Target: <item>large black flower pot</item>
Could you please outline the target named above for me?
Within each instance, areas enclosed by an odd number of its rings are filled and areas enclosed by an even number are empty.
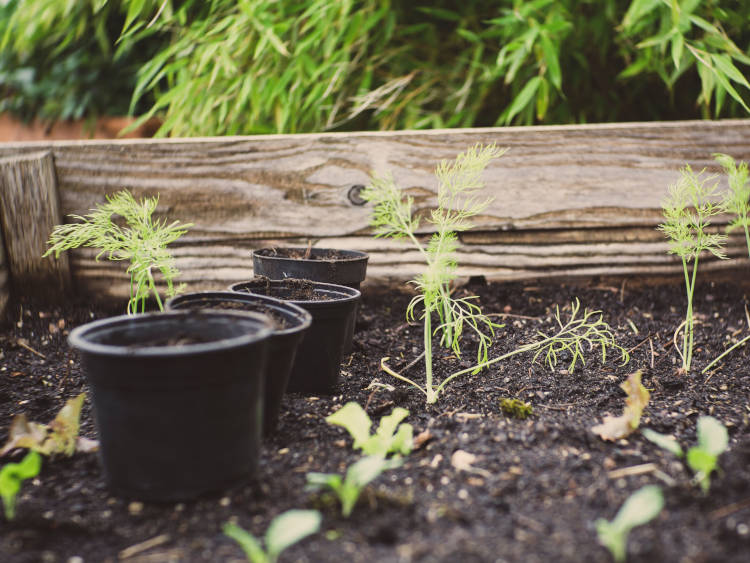
[[[196,310],[200,309],[239,310],[258,312],[269,316],[275,326],[269,341],[269,350],[265,373],[263,432],[266,436],[276,429],[282,398],[286,390],[298,346],[312,322],[312,317],[306,310],[292,303],[266,296],[228,291],[200,292],[183,294],[168,300],[165,305],[166,310]]]
[[[347,330],[356,315],[356,309],[361,295],[358,290],[340,285],[292,279],[282,280],[270,280],[262,278],[231,285],[231,290],[269,296],[287,301],[306,309],[312,316],[312,324],[299,347],[287,388],[287,392],[298,392],[311,394],[335,392],[339,381],[341,364]]]
[[[360,251],[318,248],[280,247],[253,250],[253,270],[255,275],[277,280],[293,278],[347,286],[359,290],[361,282],[365,279],[369,255]],[[344,349],[345,354],[351,353],[357,316],[355,311],[346,330]]]
[[[257,468],[261,441],[264,370],[272,327],[268,317],[256,313],[205,311],[175,312],[113,317],[79,326],[70,333],[69,342],[81,355],[83,368],[91,389],[94,412],[100,440],[100,453],[105,479],[111,491],[120,496],[156,501],[174,501],[192,498],[202,493],[226,488],[253,475]]]

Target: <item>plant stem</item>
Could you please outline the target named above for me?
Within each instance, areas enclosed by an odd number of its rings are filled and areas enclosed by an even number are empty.
[[[748,255],[750,258],[750,231],[748,227],[747,220],[744,225],[744,229],[746,240],[747,247],[748,251]]]
[[[412,380],[396,372],[389,367],[386,363],[390,358],[389,357],[381,358],[381,369],[390,375],[402,381],[411,385],[421,391],[423,394],[428,395],[424,388]]]
[[[437,394],[433,388],[432,383],[432,347],[431,312],[425,302],[424,325],[424,340],[425,362],[425,385],[426,399],[428,404],[432,404],[436,402],[437,398]]]
[[[689,372],[691,366],[693,343],[693,298],[698,265],[698,256],[695,256],[692,269],[692,276],[688,273],[687,257],[682,258],[686,286],[687,300],[687,309],[685,325],[685,333],[683,339],[683,369]]]
[[[719,356],[706,366],[700,373],[706,373],[712,367],[722,360],[726,356],[735,349],[742,346],[750,341],[750,335],[747,335],[746,337],[736,343],[732,346],[726,350]]]

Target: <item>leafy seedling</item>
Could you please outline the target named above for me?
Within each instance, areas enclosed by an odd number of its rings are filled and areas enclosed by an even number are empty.
[[[17,463],[9,463],[2,467],[0,471],[0,496],[3,502],[6,520],[12,520],[15,516],[16,498],[23,481],[37,476],[41,468],[41,457],[36,451],[29,451],[23,459]]]
[[[27,448],[45,455],[62,454],[70,457],[76,451],[88,452],[93,451],[98,447],[98,442],[79,436],[80,420],[80,415],[86,393],[81,393],[76,397],[68,400],[53,420],[48,424],[29,422],[25,414],[19,414],[15,416],[11,424],[8,441],[0,451],[0,457],[17,448]]]
[[[664,505],[663,493],[657,485],[647,485],[635,492],[627,499],[611,522],[601,518],[595,522],[599,542],[608,549],[617,563],[626,561],[628,535],[633,528],[647,523],[657,517]]]
[[[687,464],[695,473],[695,477],[703,492],[708,493],[710,486],[710,474],[718,468],[718,457],[727,449],[729,440],[727,429],[719,420],[710,416],[701,416],[697,423],[697,432],[698,444],[690,448],[685,456]],[[647,439],[676,456],[681,458],[685,455],[679,443],[671,436],[662,434],[649,429],[644,429],[643,434]]]
[[[529,351],[546,353],[547,364],[556,365],[558,353],[568,352],[572,354],[571,372],[579,360],[583,363],[583,347],[589,344],[600,344],[604,355],[606,347],[615,344],[610,329],[601,319],[594,319],[595,313],[584,312],[583,320],[576,317],[581,303],[574,303],[572,319],[563,325],[558,311],[556,319],[560,327],[559,333],[552,337],[542,334],[540,339],[500,358],[489,359],[488,354],[496,329],[504,326],[491,321],[474,301],[477,297],[453,298],[450,283],[455,279],[457,266],[454,254],[458,248],[458,233],[472,228],[470,219],[483,211],[491,200],[479,198],[478,192],[484,185],[481,178],[482,173],[491,160],[505,153],[494,145],[484,146],[478,144],[461,153],[452,162],[442,161],[435,171],[438,181],[437,206],[427,220],[434,231],[426,247],[417,237],[420,220],[413,210],[414,199],[398,189],[391,177],[374,177],[361,195],[367,201],[375,204],[371,223],[375,229],[375,236],[410,240],[425,260],[425,270],[412,281],[420,292],[407,307],[407,320],[414,321],[419,308],[424,326],[424,351],[425,381],[422,385],[392,370],[386,363],[389,358],[381,359],[381,368],[390,375],[420,390],[425,395],[427,404],[435,403],[452,380],[468,373],[477,373],[496,362],[516,354]],[[467,326],[478,340],[476,364],[470,368],[453,373],[438,383],[433,382],[433,362],[432,337],[439,334],[441,344],[460,358],[463,331]],[[437,316],[438,324],[433,328],[433,315]],[[620,348],[625,359],[628,354]]]
[[[589,311],[585,308],[580,316],[581,303],[577,300],[571,304],[571,315],[564,323],[559,308],[556,308],[555,318],[558,328],[554,333],[550,334],[538,331],[536,340],[521,346],[509,352],[476,365],[453,373],[444,379],[437,388],[437,392],[441,392],[447,384],[457,377],[470,373],[476,373],[477,369],[483,369],[501,361],[522,353],[534,353],[532,362],[537,360],[544,353],[545,362],[551,370],[555,368],[561,355],[567,354],[572,358],[567,370],[572,372],[578,363],[585,364],[584,351],[600,348],[602,355],[602,362],[606,361],[608,348],[619,352],[623,365],[629,361],[628,351],[616,343],[610,327],[603,319],[600,311]],[[386,363],[389,358],[381,358],[381,368],[389,374],[414,386],[426,393],[422,386],[392,370]]]
[[[127,305],[127,313],[145,312],[147,298],[153,294],[159,309],[164,310],[153,273],[159,270],[167,285],[166,296],[172,297],[184,288],[174,286],[174,281],[180,273],[174,265],[174,259],[167,246],[183,235],[192,224],[180,224],[178,220],[167,225],[166,220],[152,219],[159,197],[145,198],[138,203],[129,191],[124,190],[106,198],[107,202],[93,210],[87,216],[70,215],[79,222],[55,226],[48,242],[49,247],[44,257],[54,254],[57,258],[63,251],[80,247],[92,247],[100,250],[96,257],[97,262],[103,254],[112,261],[129,260],[130,264],[127,271],[130,277],[130,298]],[[112,219],[116,216],[124,218],[125,227]]]
[[[640,369],[636,372],[630,374],[620,387],[626,394],[626,405],[621,416],[616,417],[610,416],[604,416],[602,424],[592,427],[592,431],[598,435],[604,440],[613,441],[626,437],[638,428],[642,413],[649,401],[650,393],[641,383],[642,373]]]
[[[743,228],[749,256],[750,256],[750,182],[747,162],[741,162],[737,164],[733,158],[724,154],[714,154],[715,159],[723,166],[727,174],[729,188],[721,202],[722,210],[726,213],[734,215],[734,219],[729,224],[726,229],[727,233],[738,228]],[[703,369],[701,373],[706,373],[715,365],[734,350],[750,342],[750,335],[747,335],[726,350]]]
[[[713,155],[715,159],[724,169],[727,175],[729,189],[725,193],[721,205],[722,211],[734,216],[733,220],[729,223],[726,229],[728,233],[741,227],[744,231],[749,257],[750,255],[750,182],[748,164],[744,161],[737,164],[731,156],[718,153]]]
[[[435,403],[445,387],[445,382],[438,385],[433,384],[433,336],[439,335],[441,345],[452,350],[456,356],[461,356],[462,335],[466,327],[478,338],[477,365],[485,361],[496,329],[502,326],[490,320],[475,302],[476,296],[456,298],[452,295],[451,284],[456,277],[457,265],[455,255],[459,245],[457,233],[465,231],[472,227],[470,219],[483,211],[491,200],[480,198],[478,193],[484,186],[481,176],[490,161],[505,153],[494,145],[484,146],[477,144],[458,155],[454,161],[441,161],[435,172],[438,182],[437,206],[426,220],[435,232],[426,245],[416,237],[421,220],[413,211],[413,198],[404,194],[391,177],[373,177],[369,186],[362,192],[361,197],[375,205],[371,223],[375,228],[375,236],[409,240],[422,256],[425,264],[423,272],[412,281],[419,292],[407,307],[406,319],[413,321],[418,314],[424,325],[424,349],[425,385],[421,386],[405,378],[397,377],[417,387],[425,394],[427,403]],[[433,315],[437,315],[438,325],[433,328]]]
[[[521,420],[524,420],[533,414],[533,408],[531,404],[515,398],[506,398],[500,398],[500,410],[507,416]]]
[[[260,541],[251,534],[233,522],[227,522],[223,527],[224,534],[238,542],[242,548],[249,562],[254,563],[275,563],[282,551],[310,535],[318,532],[320,528],[322,517],[318,511],[310,510],[289,510],[276,517],[270,524],[264,537],[265,551]]]
[[[306,474],[308,491],[318,491],[322,489],[328,489],[335,494],[341,504],[342,516],[346,517],[350,516],[363,489],[385,471],[401,466],[401,460],[396,458],[392,459],[386,459],[378,455],[373,455],[362,458],[348,467],[344,479],[338,474],[328,474],[312,472]]]
[[[680,330],[684,328],[682,351],[680,353],[682,361],[682,369],[686,372],[691,369],[694,337],[694,325],[693,302],[700,255],[706,250],[721,260],[726,258],[722,250],[727,235],[709,232],[711,218],[723,212],[721,205],[716,203],[718,182],[715,176],[705,177],[702,172],[695,174],[687,164],[681,171],[681,177],[678,182],[669,187],[669,195],[662,205],[665,222],[658,227],[669,239],[669,253],[679,256],[682,262],[687,298],[687,308],[685,321],[675,330],[675,342]]]
[[[349,402],[340,409],[326,418],[327,423],[341,426],[347,430],[354,440],[353,448],[362,450],[363,454],[385,457],[389,454],[409,455],[413,447],[413,427],[407,423],[401,423],[409,414],[408,410],[398,407],[394,408],[391,414],[383,417],[375,433],[371,435],[370,432],[372,421],[361,406],[355,402]]]

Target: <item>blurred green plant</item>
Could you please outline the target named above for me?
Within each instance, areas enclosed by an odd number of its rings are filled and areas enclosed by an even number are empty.
[[[461,3],[437,0],[425,6],[402,0],[179,0],[9,0],[0,13],[0,34],[11,58],[27,52],[77,55],[66,72],[59,57],[36,58],[27,65],[7,62],[0,67],[8,76],[22,68],[49,75],[54,71],[76,81],[98,66],[87,58],[98,52],[116,62],[142,61],[136,78],[126,66],[110,77],[94,78],[72,98],[104,102],[113,92],[132,94],[130,110],[144,119],[155,115],[164,119],[159,135],[211,135],[332,130],[411,129],[519,124],[594,122],[741,116],[748,112],[750,25],[750,1],[646,0],[477,0]],[[124,88],[114,85],[115,77],[135,86]],[[65,97],[49,97],[52,104]]]
[[[36,118],[44,122],[95,117],[102,115],[127,115],[138,68],[154,55],[160,42],[143,38],[139,42],[125,40],[116,45],[124,20],[121,3],[102,0],[0,0],[0,112],[7,111],[25,120]],[[149,95],[134,110],[142,112],[154,103]]]
[[[718,462],[719,456],[728,449],[729,437],[727,429],[722,422],[712,416],[700,416],[696,425],[698,444],[689,448],[686,454],[673,436],[659,433],[646,428],[642,432],[645,438],[679,458],[685,457],[686,464],[695,472],[695,480],[700,486],[704,494],[708,494],[710,487],[710,477],[713,472],[719,469]]]
[[[25,457],[18,463],[9,463],[3,466],[0,470],[0,499],[3,501],[5,516],[8,521],[13,520],[15,516],[16,497],[22,485],[23,481],[37,476],[41,468],[41,455],[35,451],[28,451]]]
[[[627,541],[630,531],[635,527],[644,525],[657,517],[662,510],[664,505],[663,493],[657,485],[647,485],[632,494],[625,501],[612,521],[601,518],[596,520],[595,525],[599,542],[609,550],[615,562],[620,563],[626,562],[627,548]]]
[[[599,121],[709,116],[741,115],[749,109],[743,97],[750,87],[740,68],[748,64],[750,2],[699,2],[695,0],[634,0],[627,4],[613,0],[522,0],[455,2],[438,1],[422,7],[398,0],[327,1],[217,0],[213,2],[158,0],[131,0],[126,37],[148,28],[174,30],[171,43],[142,68],[133,101],[151,91],[158,100],[147,115],[163,114],[165,119],[160,134],[184,135],[312,131],[327,129],[395,129]],[[657,85],[665,95],[653,95]]]
[[[254,563],[275,563],[278,559],[281,552],[310,535],[318,532],[320,528],[322,517],[318,511],[293,509],[285,512],[276,517],[269,525],[262,542],[250,533],[233,522],[226,522],[222,528],[225,535],[235,540],[243,550],[249,562]]]

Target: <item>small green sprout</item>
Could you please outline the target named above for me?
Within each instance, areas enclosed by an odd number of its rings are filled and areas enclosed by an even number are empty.
[[[533,408],[531,404],[515,398],[501,398],[500,403],[500,409],[507,416],[521,420],[524,420],[533,414]]]
[[[401,466],[401,460],[397,458],[387,459],[377,455],[363,457],[348,467],[344,479],[338,474],[328,474],[312,472],[307,473],[307,490],[316,491],[323,489],[329,489],[336,495],[340,502],[343,516],[349,518],[363,489],[383,472]]]
[[[681,171],[681,179],[669,187],[669,196],[662,204],[665,221],[657,227],[669,238],[669,253],[679,256],[682,261],[687,297],[687,308],[685,321],[675,330],[675,340],[680,330],[684,327],[683,343],[681,353],[683,371],[687,372],[691,368],[693,348],[694,329],[693,301],[700,255],[704,251],[708,251],[718,258],[725,259],[726,257],[722,250],[727,235],[707,232],[712,218],[722,212],[721,204],[716,203],[718,182],[715,177],[704,177],[702,172],[695,174],[687,164]],[[688,267],[692,261],[692,270]]]
[[[347,430],[354,440],[353,448],[362,450],[364,455],[377,455],[384,457],[391,453],[395,454],[408,455],[413,447],[413,430],[410,424],[400,422],[409,415],[409,411],[399,407],[394,408],[391,414],[383,417],[375,433],[370,435],[372,421],[361,406],[355,402],[349,402],[340,409],[326,418],[327,423],[341,426]]]
[[[49,247],[44,257],[54,254],[57,258],[63,251],[83,246],[99,249],[96,260],[105,254],[110,261],[129,260],[130,264],[126,272],[130,275],[130,299],[127,306],[127,313],[144,312],[147,299],[152,293],[159,308],[163,312],[163,305],[156,286],[154,271],[159,269],[167,285],[166,293],[169,298],[180,292],[183,286],[174,287],[174,281],[179,274],[167,246],[183,235],[192,224],[181,224],[177,221],[167,224],[165,220],[153,220],[152,215],[158,205],[158,197],[144,198],[138,203],[129,191],[124,190],[106,198],[107,202],[85,216],[70,215],[79,222],[56,226],[50,236]],[[113,220],[113,216],[121,216],[125,222],[124,227]]]
[[[655,485],[647,485],[632,494],[621,507],[615,517],[611,522],[601,518],[595,522],[599,542],[608,549],[617,563],[621,563],[626,560],[627,546],[627,539],[630,532],[634,527],[643,525],[656,518],[663,508],[664,501],[661,489]]]
[[[710,474],[718,468],[718,457],[727,449],[729,440],[727,429],[722,423],[712,416],[701,416],[697,423],[697,432],[698,444],[687,451],[686,458],[687,465],[695,472],[695,477],[704,493],[708,493],[710,486]],[[647,439],[676,456],[681,458],[684,454],[682,448],[672,436],[661,434],[649,429],[644,429],[643,434]]]
[[[29,451],[23,459],[17,463],[9,463],[2,467],[0,471],[0,498],[2,498],[6,520],[12,520],[15,516],[16,497],[20,489],[23,481],[37,476],[41,468],[41,458],[40,454],[34,451]]]
[[[238,542],[242,548],[249,562],[254,563],[275,563],[282,551],[310,535],[319,532],[322,516],[317,510],[289,510],[279,515],[270,523],[264,538],[265,550],[254,536],[233,522],[227,522],[223,527],[224,534]]]

